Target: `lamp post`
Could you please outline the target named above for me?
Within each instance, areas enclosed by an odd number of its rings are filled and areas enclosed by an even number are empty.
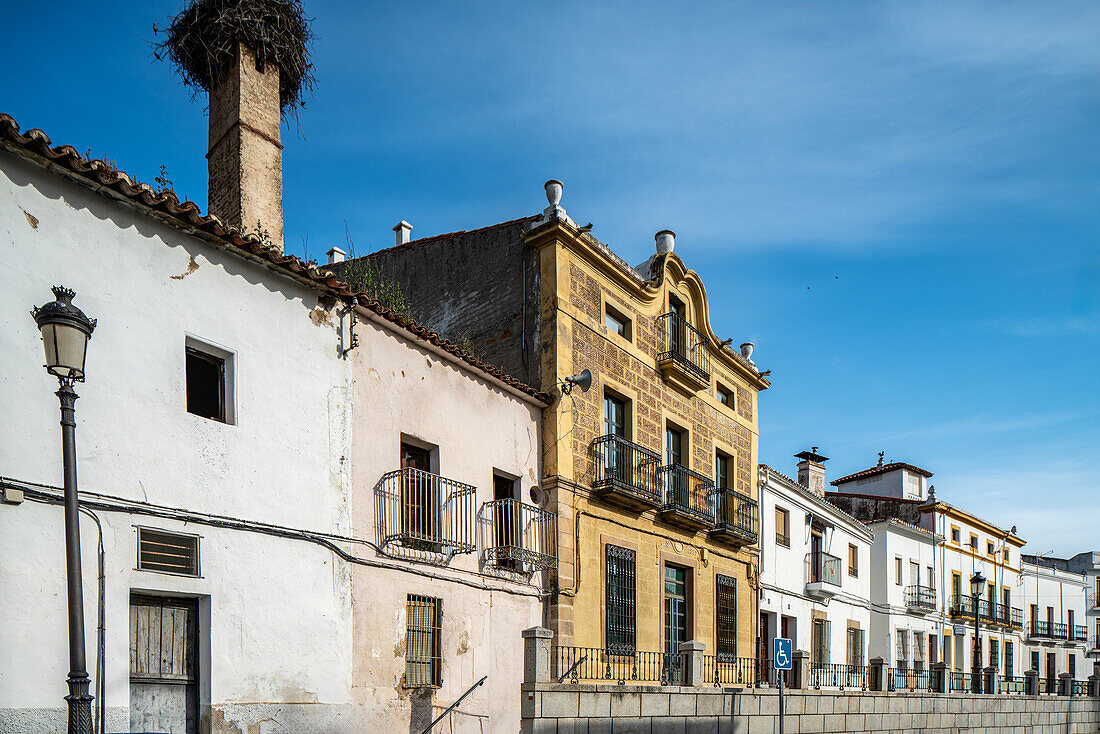
[[[974,645],[972,655],[972,693],[978,694],[982,693],[981,676],[979,617],[979,605],[980,593],[985,586],[986,580],[979,570],[970,578],[974,615]]]
[[[32,315],[41,333],[45,351],[47,372],[58,378],[60,386],[56,394],[60,400],[63,456],[66,565],[70,671],[68,675],[68,734],[92,734],[91,702],[93,697],[88,693],[89,677],[86,669],[84,623],[79,530],[75,436],[75,402],[78,396],[73,389],[73,382],[83,382],[87,341],[97,324],[71,303],[75,292],[57,285],[52,290],[56,300],[33,310]]]

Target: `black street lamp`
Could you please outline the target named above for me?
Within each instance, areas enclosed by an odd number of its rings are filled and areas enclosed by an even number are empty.
[[[56,394],[60,400],[63,452],[66,564],[70,670],[68,676],[68,734],[92,734],[91,702],[93,698],[89,693],[89,678],[86,668],[84,623],[77,487],[75,436],[75,402],[78,397],[72,386],[74,382],[83,382],[87,341],[97,324],[71,303],[75,293],[71,290],[58,286],[52,289],[56,300],[33,310],[32,315],[41,332],[45,351],[47,371],[58,378],[60,387]]]
[[[981,676],[981,651],[979,625],[979,605],[980,593],[985,587],[986,580],[979,570],[970,578],[974,615],[974,645],[972,655],[972,693],[978,694],[982,693]]]

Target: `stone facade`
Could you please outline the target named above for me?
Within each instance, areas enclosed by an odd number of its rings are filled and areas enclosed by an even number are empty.
[[[265,230],[273,245],[283,248],[281,111],[278,67],[274,63],[258,70],[254,53],[246,46],[240,43],[233,67],[209,94],[208,211],[228,225],[249,233]]]

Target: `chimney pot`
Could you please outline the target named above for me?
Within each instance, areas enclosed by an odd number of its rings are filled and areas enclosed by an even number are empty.
[[[675,233],[668,229],[659,231],[655,236],[656,248],[657,253],[662,255],[672,253],[675,245]]]
[[[412,225],[406,221],[402,220],[392,228],[396,234],[395,241],[396,245],[400,245],[407,244],[411,239]]]
[[[328,258],[328,264],[333,264],[343,262],[346,260],[346,252],[337,247],[333,247],[327,252]]]
[[[797,464],[798,474],[798,482],[806,487],[816,495],[823,497],[825,492],[825,470],[824,463],[828,458],[818,453],[818,447],[813,447],[811,451],[804,451],[794,456],[802,460]]]

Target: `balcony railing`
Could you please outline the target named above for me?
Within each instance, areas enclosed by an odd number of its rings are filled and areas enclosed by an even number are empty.
[[[664,369],[679,369],[687,373],[692,380],[704,385],[709,383],[711,374],[711,360],[704,336],[687,322],[685,318],[674,312],[669,312],[657,318],[659,330],[663,333],[662,351],[657,355],[657,362]]]
[[[907,608],[919,612],[934,611],[936,607],[935,592],[935,588],[918,585],[912,585],[905,588],[905,599]]]
[[[663,501],[660,513],[663,521],[695,528],[714,526],[715,521],[714,506],[715,496],[713,483],[710,479],[683,466],[674,464],[662,466],[658,469],[658,480],[663,489]]]
[[[1022,609],[1014,607],[1008,607],[1000,603],[991,603],[988,598],[978,598],[978,614],[981,621],[1017,627],[1022,627]],[[951,599],[949,607],[949,615],[955,617],[963,617],[971,621],[974,616],[974,601],[972,596],[954,595]]]
[[[782,533],[776,532],[776,544],[786,548],[790,548],[790,540],[789,536]]]
[[[1087,640],[1087,625],[1075,625],[1073,628],[1073,635],[1071,640],[1076,641],[1081,641],[1083,642]]]
[[[1087,647],[1091,650],[1100,650],[1100,634],[1095,634],[1091,639]]]
[[[758,537],[758,504],[752,498],[731,489],[722,489],[717,491],[715,498],[716,520],[715,529],[711,531],[711,537],[717,539],[727,539],[736,545],[755,544]]]
[[[1068,629],[1066,623],[1053,623],[1048,621],[1038,620],[1032,620],[1028,628],[1028,636],[1034,638],[1059,639],[1063,640],[1068,639]]]
[[[520,572],[550,568],[557,565],[556,546],[556,516],[550,512],[514,499],[501,499],[485,503],[480,514],[479,523],[481,532],[484,562],[497,567]]]
[[[660,462],[660,455],[616,435],[605,435],[595,439],[592,444],[596,464],[593,489],[600,497],[636,510],[640,510],[658,506],[661,502],[657,473]]]
[[[826,688],[867,690],[868,682],[868,666],[843,664],[821,663],[813,663],[810,667],[810,686],[817,689]]]
[[[635,650],[629,653],[619,654],[600,648],[553,646],[551,650],[551,679],[565,683],[576,683],[580,681],[611,681],[619,684],[648,682],[664,685],[679,685],[682,681],[682,654],[669,655],[661,652],[648,652]]]
[[[386,473],[379,481],[375,488],[377,527],[380,545],[384,552],[407,556],[423,552],[448,555],[474,551],[475,487],[418,469],[406,468]]]
[[[931,671],[897,667],[888,669],[888,691],[894,691],[932,690],[932,684]]]
[[[841,587],[841,559],[825,552],[819,551],[810,554],[810,583],[826,583],[837,587]]]

